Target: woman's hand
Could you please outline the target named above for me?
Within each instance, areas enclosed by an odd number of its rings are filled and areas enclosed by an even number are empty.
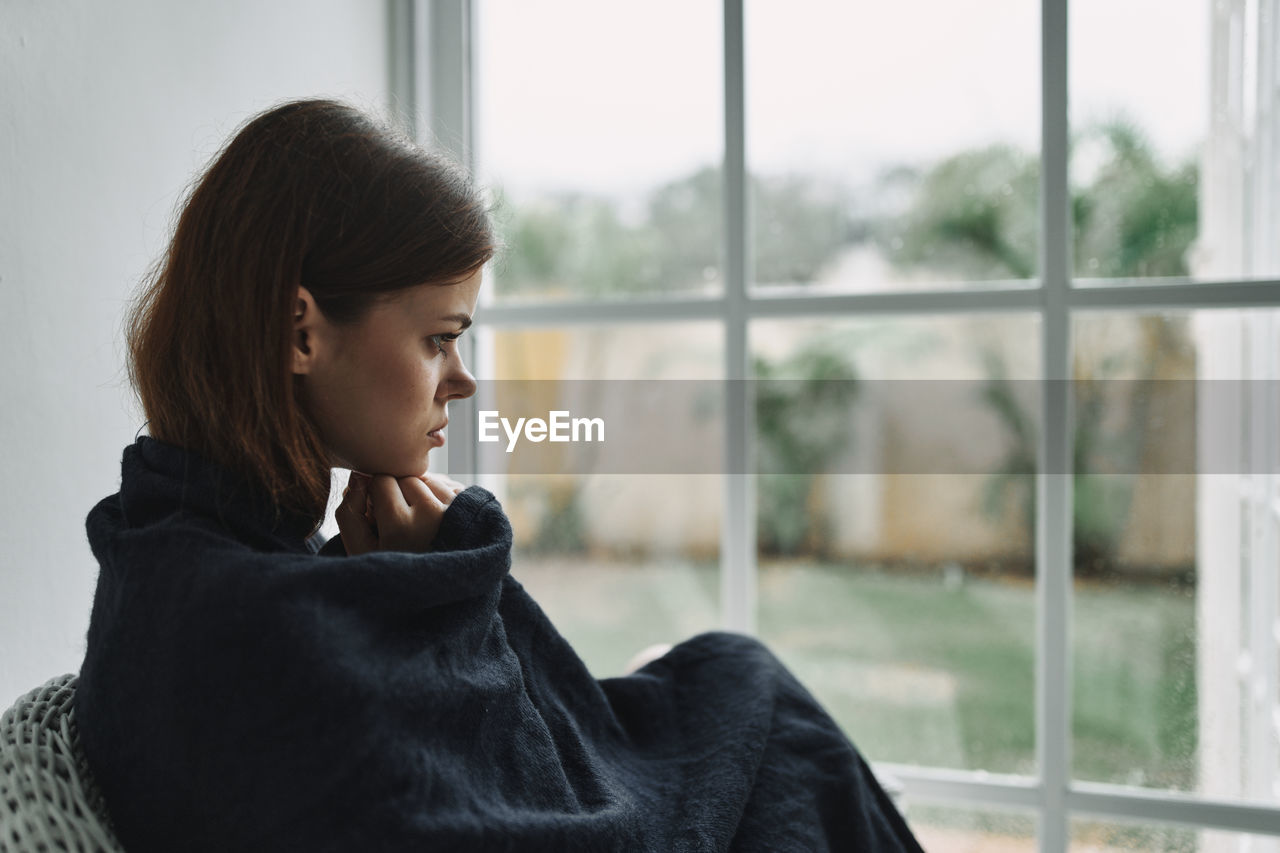
[[[435,539],[444,513],[454,496],[467,487],[438,473],[396,478],[389,475],[369,475],[353,472],[335,516],[348,556],[375,550],[425,552]]]

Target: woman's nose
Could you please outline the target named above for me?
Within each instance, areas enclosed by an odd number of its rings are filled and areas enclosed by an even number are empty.
[[[453,399],[462,399],[475,395],[477,388],[477,382],[460,358],[454,361],[453,367],[444,378],[441,384],[442,394],[446,400]]]

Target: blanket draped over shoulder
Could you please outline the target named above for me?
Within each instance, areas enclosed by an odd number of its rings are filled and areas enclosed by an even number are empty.
[[[479,485],[462,490],[444,513],[437,539],[427,553],[377,551],[349,557],[337,536],[317,550],[309,520],[279,509],[246,481],[184,449],[144,436],[123,451],[121,491],[99,501],[86,518],[89,540],[100,567],[75,709],[84,749],[122,843],[130,853],[185,851],[359,851],[919,851],[912,834],[854,746],[805,688],[759,641],[728,632],[701,633],[627,677],[596,679],[510,573],[512,531],[498,499]]]

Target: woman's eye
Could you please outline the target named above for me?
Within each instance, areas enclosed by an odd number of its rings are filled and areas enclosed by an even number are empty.
[[[428,336],[428,340],[432,342],[436,349],[437,353],[444,353],[447,359],[444,343],[456,341],[461,336],[461,332],[456,333],[444,333]]]

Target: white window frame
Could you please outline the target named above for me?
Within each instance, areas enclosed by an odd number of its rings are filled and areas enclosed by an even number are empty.
[[[1068,0],[1041,0],[1042,82],[1039,287],[1025,289],[894,293],[761,295],[750,292],[750,214],[746,180],[743,0],[723,0],[725,231],[723,296],[634,299],[621,304],[580,301],[528,306],[483,305],[476,318],[477,329],[706,320],[719,321],[724,328],[727,410],[741,416],[726,418],[725,471],[746,454],[754,411],[741,380],[750,377],[748,327],[753,320],[789,317],[1033,312],[1041,319],[1044,377],[1065,380],[1071,376],[1070,318],[1092,311],[1280,307],[1280,280],[1244,280],[1181,284],[1135,281],[1112,287],[1072,287],[1067,70]],[[1167,823],[1280,837],[1280,808],[1130,787],[1077,781],[1071,778],[1070,645],[1072,586],[1071,536],[1072,476],[1044,473],[1037,477],[1036,558],[1036,661],[1035,700],[1037,777],[1026,777],[887,764],[876,767],[903,783],[905,801],[1026,811],[1035,815],[1040,853],[1064,853],[1070,845],[1071,819],[1086,818],[1145,823]],[[467,165],[473,166],[472,0],[391,0],[389,7],[392,104],[418,139],[448,148]],[[754,478],[748,475],[724,475],[721,550],[722,625],[727,629],[755,633],[756,577]],[[1039,463],[1041,471],[1070,471],[1072,415],[1066,381],[1045,383]],[[477,444],[456,439],[449,444],[448,468],[475,471]],[[459,405],[451,414],[453,437],[475,435],[474,409]],[[482,376],[488,367],[476,337],[466,338],[464,355]],[[1260,501],[1280,513],[1273,483]],[[1277,0],[1225,0],[1228,6],[1260,1],[1277,11]],[[1270,536],[1270,567],[1277,567],[1275,536]],[[1266,71],[1275,83],[1275,54]],[[1280,840],[1262,843],[1280,850]]]

